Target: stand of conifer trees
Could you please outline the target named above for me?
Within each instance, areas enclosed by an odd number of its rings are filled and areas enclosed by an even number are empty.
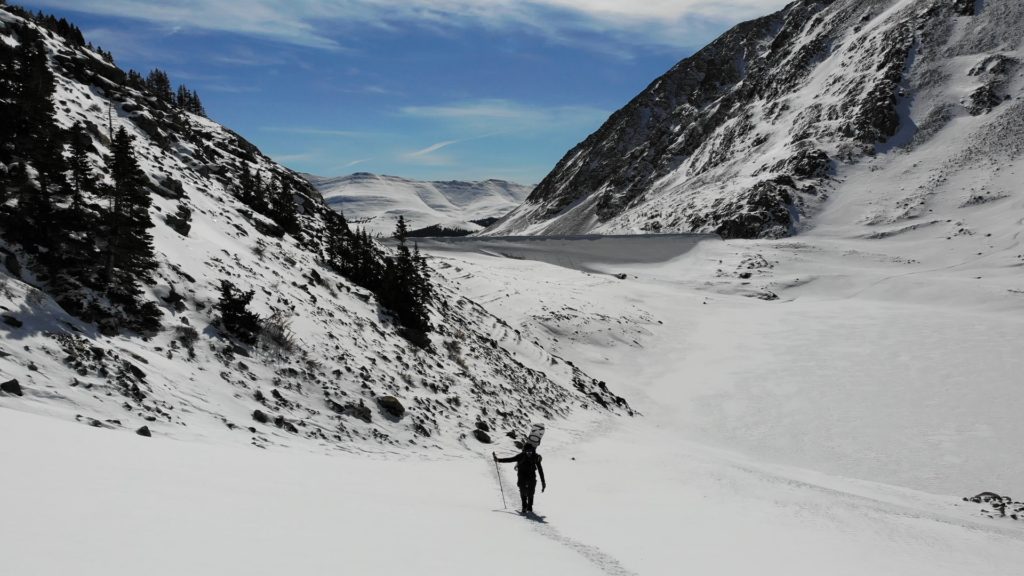
[[[365,230],[352,231],[340,213],[329,212],[327,216],[327,235],[326,258],[331,267],[354,283],[376,294],[381,305],[394,313],[406,330],[405,335],[414,342],[422,346],[426,346],[425,334],[433,329],[429,321],[428,305],[435,298],[428,267],[417,246],[410,250],[407,241],[408,228],[403,217],[399,217],[394,235],[398,243],[393,254],[386,253],[373,241]]]
[[[155,265],[151,235],[150,200],[147,180],[138,165],[131,138],[122,127],[113,139],[110,157],[100,158],[84,128],[78,125],[67,131],[56,124],[53,97],[55,81],[47,63],[47,54],[39,32],[30,27],[17,28],[19,43],[15,48],[0,42],[0,140],[7,145],[0,147],[0,228],[6,241],[22,248],[34,273],[68,312],[96,322],[111,332],[126,327],[146,332],[157,327],[161,311],[151,302],[142,302],[141,284],[149,281]],[[97,169],[110,175],[110,183],[104,183],[97,175]]]

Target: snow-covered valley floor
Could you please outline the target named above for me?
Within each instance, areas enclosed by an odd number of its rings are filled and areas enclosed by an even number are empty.
[[[531,339],[605,382],[644,416],[581,417],[550,422],[542,448],[549,490],[537,496],[538,521],[504,512],[487,446],[473,443],[465,453],[429,457],[408,453],[327,454],[139,437],[0,408],[0,574],[553,574],[1018,575],[1024,567],[1024,522],[989,518],[959,498],[987,490],[1018,496],[1024,492],[1020,374],[1024,373],[1024,280],[1017,238],[985,239],[991,250],[929,238],[927,230],[911,230],[894,239],[852,240],[819,235],[778,242],[727,242],[689,237],[592,241],[554,241],[544,257],[497,238],[422,245],[437,273],[459,283],[463,292],[509,324],[495,326],[494,340]],[[501,470],[510,511],[517,500],[511,466]],[[511,454],[511,440],[499,438],[498,454]]]

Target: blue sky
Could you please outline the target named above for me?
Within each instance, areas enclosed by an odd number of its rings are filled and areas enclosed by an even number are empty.
[[[269,155],[293,169],[327,176],[367,171],[421,179],[507,179],[529,184],[538,182],[569,149],[599,127],[607,117],[662,73],[736,22],[766,14],[784,5],[782,0],[386,0],[32,0],[20,4],[69,18],[81,27],[87,39],[111,51],[120,66],[145,72],[157,66],[167,71],[173,80],[198,90],[211,117],[242,134]]]

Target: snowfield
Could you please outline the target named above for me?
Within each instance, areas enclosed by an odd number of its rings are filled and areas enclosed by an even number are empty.
[[[585,413],[550,423],[541,451],[550,487],[537,497],[538,520],[523,519],[503,510],[487,445],[474,444],[439,455],[354,443],[352,453],[274,446],[262,451],[217,441],[181,442],[76,426],[0,408],[0,458],[10,472],[0,477],[4,563],[12,574],[246,573],[487,574],[585,574],[1016,575],[1024,564],[1024,522],[989,517],[960,498],[986,490],[1013,495],[1024,493],[1024,468],[1016,445],[1024,429],[1019,411],[1020,335],[1024,329],[1024,278],[1004,261],[1022,252],[1014,243],[977,262],[921,230],[885,240],[840,239],[824,234],[777,242],[724,242],[711,237],[438,240],[421,243],[437,272],[509,325],[495,324],[492,338],[536,343],[606,381],[644,415],[639,418]],[[510,510],[515,506],[514,471],[508,466],[501,471]],[[511,454],[511,440],[499,438],[498,454]],[[628,263],[619,256],[633,251],[639,262]]]
[[[339,177],[304,176],[323,196],[329,206],[343,212],[349,222],[356,226],[365,228],[373,233],[388,236],[394,231],[395,223],[399,215],[404,216],[411,230],[434,226],[453,230],[480,231],[484,227],[474,222],[504,216],[518,206],[529,195],[530,187],[500,180],[489,180],[478,182],[450,181],[426,182],[385,175],[356,173]]]
[[[1006,0],[976,3],[987,10],[976,21],[954,20],[941,40],[971,57],[931,60],[934,72],[962,68],[940,83],[941,99],[916,75],[899,119],[934,127],[902,146],[849,157],[802,216],[795,238],[723,241],[712,235],[497,237],[420,240],[438,288],[429,350],[412,346],[370,294],[323,267],[322,256],[291,235],[274,240],[259,230],[266,223],[234,198],[232,171],[211,179],[218,164],[295,177],[210,120],[186,115],[179,128],[215,145],[200,154],[176,136],[172,153],[150,137],[177,126],[135,91],[112,108],[105,94],[64,69],[56,69],[59,124],[112,122],[137,136],[139,161],[154,183],[173,175],[181,195],[154,198],[154,241],[160,266],[146,295],[166,313],[162,330],[148,337],[105,335],[63,311],[7,253],[0,279],[0,576],[421,574],[1017,576],[1024,573],[1024,516],[1000,518],[991,506],[962,500],[988,490],[1020,499],[1024,489],[1022,386],[1024,370],[1024,193],[1021,186],[1024,76],[1008,74],[995,112],[932,117],[958,91],[947,90],[981,54],[962,39],[988,23],[1020,21],[1020,7]],[[255,291],[254,312],[277,316],[295,333],[290,346],[243,348],[223,336],[212,308],[222,278]],[[548,426],[541,448],[549,489],[536,497],[537,518],[518,517],[514,469],[493,464],[491,450],[507,456],[532,420]],[[475,194],[423,200],[430,210],[462,223]],[[877,0],[893,10],[843,15],[887,26],[921,2]],[[159,218],[186,204],[195,214],[187,238]],[[606,231],[641,231],[650,214],[629,208]],[[590,230],[594,198],[579,203],[568,231]],[[777,141],[808,101],[795,100],[778,121]],[[675,218],[678,201],[667,194],[648,206]],[[1020,34],[992,39],[1020,58]],[[305,198],[309,226],[323,205]],[[52,34],[45,41],[54,55],[67,47]],[[20,20],[0,9],[0,31]],[[477,440],[481,425],[490,428],[493,445]],[[815,84],[801,84],[798,96],[816,96]],[[95,55],[80,53],[67,62],[90,63]],[[24,395],[9,393],[17,379]],[[145,425],[152,438],[132,433]]]

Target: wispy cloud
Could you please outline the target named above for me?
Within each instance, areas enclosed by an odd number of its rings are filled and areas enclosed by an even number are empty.
[[[305,153],[283,154],[270,154],[271,157],[277,162],[283,163],[307,161],[315,158],[317,155],[311,152]]]
[[[341,130],[313,128],[305,127],[261,127],[260,131],[315,136],[322,136],[345,137],[345,138],[370,136],[371,134],[365,132]]]
[[[407,154],[406,156],[413,158],[421,157],[432,153],[452,145],[461,142],[458,140],[448,140],[433,144],[427,147]]]
[[[475,138],[487,137],[499,134],[524,133],[540,133],[577,127],[596,127],[608,117],[609,111],[587,106],[537,106],[501,99],[485,99],[436,105],[407,106],[400,109],[402,115],[436,120],[458,128],[486,133]]]
[[[174,28],[224,31],[260,37],[296,45],[329,50],[342,49],[337,30],[344,26],[372,26],[382,30],[400,29],[398,24],[411,22],[430,28],[477,27],[526,29],[555,41],[570,42],[583,36],[598,33],[625,45],[653,45],[677,47],[690,47],[704,43],[711,28],[720,29],[721,25],[762,15],[786,4],[788,0],[555,0],[302,0],[161,0],[37,0],[36,4],[87,12],[127,17],[159,23]]]

